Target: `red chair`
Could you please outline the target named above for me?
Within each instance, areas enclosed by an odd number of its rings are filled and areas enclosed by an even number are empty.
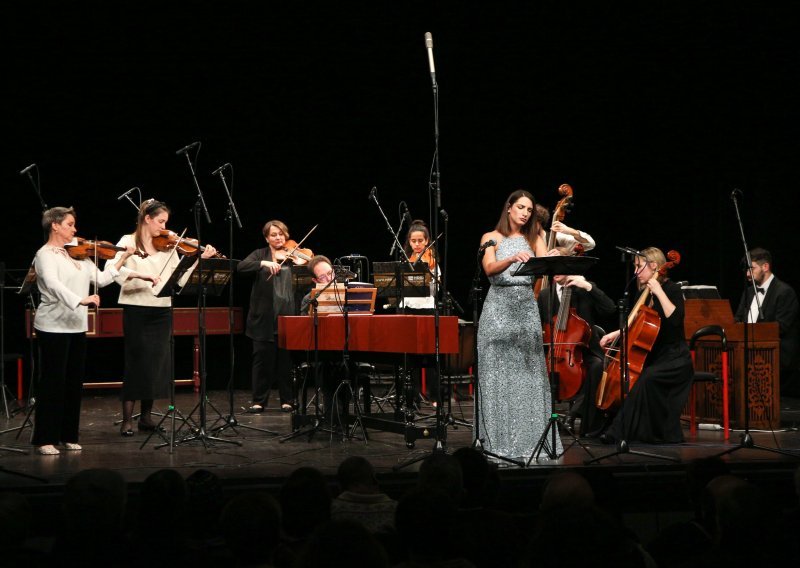
[[[701,338],[711,336],[718,336],[721,343],[721,377],[714,373],[699,371],[694,372],[689,400],[690,414],[690,433],[695,436],[697,430],[696,411],[696,399],[695,386],[699,383],[721,383],[723,400],[722,404],[724,439],[728,441],[730,428],[729,413],[729,366],[726,335],[724,328],[718,325],[709,325],[696,330],[690,340],[689,344],[693,365],[695,364],[695,343]]]

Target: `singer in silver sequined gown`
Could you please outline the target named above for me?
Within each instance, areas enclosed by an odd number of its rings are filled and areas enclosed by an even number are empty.
[[[509,458],[529,458],[546,427],[551,408],[551,399],[543,347],[541,323],[529,276],[511,277],[520,263],[514,263],[506,270],[489,278],[491,285],[484,303],[478,330],[478,373],[479,434],[487,451]],[[524,235],[504,238],[497,246],[496,254],[497,261],[510,257],[523,250],[533,253]],[[563,451],[557,434],[557,455]],[[553,440],[549,432],[547,440]]]

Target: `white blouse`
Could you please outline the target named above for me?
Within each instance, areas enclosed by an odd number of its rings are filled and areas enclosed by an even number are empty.
[[[88,331],[88,307],[80,304],[81,300],[89,295],[91,282],[96,281],[100,288],[112,283],[119,274],[112,266],[107,265],[104,271],[99,271],[90,259],[76,260],[70,257],[64,248],[45,245],[37,251],[34,262],[37,279],[37,285],[41,294],[41,300],[35,314],[34,326],[37,330],[55,333],[78,333]]]
[[[168,307],[172,304],[170,296],[160,297],[156,296],[157,292],[174,271],[181,259],[180,254],[160,251],[144,258],[134,255],[127,258],[116,279],[121,288],[118,301],[119,304],[152,307]],[[139,279],[129,279],[128,276],[133,272],[151,275],[157,275],[161,278],[158,288],[154,287],[151,281]],[[123,236],[116,245],[120,247],[135,246],[135,239],[133,233]],[[119,261],[124,252],[120,250],[115,258],[107,261],[106,266],[112,266]],[[191,271],[187,271],[181,279],[181,285],[187,281]]]

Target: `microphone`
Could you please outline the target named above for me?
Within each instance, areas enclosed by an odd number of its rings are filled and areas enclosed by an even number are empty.
[[[737,198],[743,196],[743,193],[741,189],[735,188],[731,193],[730,197],[732,200],[736,200]]]
[[[199,146],[200,142],[199,141],[195,141],[186,146],[185,146],[177,151],[176,150],[176,155],[180,155],[180,154],[188,152],[189,150]]]
[[[118,197],[117,199],[120,200],[126,197],[131,193],[136,190],[137,190],[141,189],[137,186],[134,187],[128,190],[119,196]]]
[[[375,201],[377,202],[376,196],[377,188],[375,185],[371,190],[368,199],[371,201]]]
[[[431,32],[425,32],[425,43],[428,55],[429,65],[431,78],[434,85],[436,85],[435,70],[434,60],[433,53],[433,41]]]
[[[401,201],[401,203],[403,211],[403,218],[409,227],[411,226],[412,222],[412,217],[411,217],[409,209],[406,203],[407,202]]]
[[[491,246],[495,246],[496,245],[496,241],[492,239],[490,239],[480,245],[478,253],[485,251],[485,249]]]
[[[616,246],[615,248],[621,252],[626,253],[630,255],[646,258],[646,256],[641,252],[637,250],[628,247],[624,247]]]
[[[32,169],[36,167],[36,165],[37,164],[33,163],[28,166],[22,169],[19,173],[19,175],[23,175],[28,172]]]
[[[232,164],[228,163],[226,163],[221,166],[212,172],[211,175],[216,175],[226,168],[230,168]]]

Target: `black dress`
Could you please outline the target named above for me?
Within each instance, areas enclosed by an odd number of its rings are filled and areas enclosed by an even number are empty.
[[[663,291],[676,308],[670,317],[666,317],[658,299],[653,295],[651,304],[661,319],[661,326],[652,350],[647,356],[642,373],[632,388],[607,434],[615,439],[634,440],[649,443],[679,443],[683,441],[680,417],[689,395],[693,373],[691,358],[684,334],[684,299],[679,285],[667,280],[662,285]]]

